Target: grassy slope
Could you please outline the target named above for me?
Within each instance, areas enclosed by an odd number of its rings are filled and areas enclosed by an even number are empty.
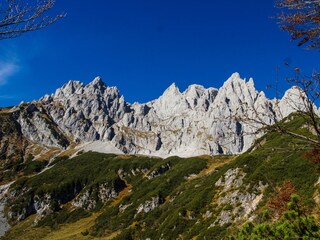
[[[135,238],[168,239],[190,239],[194,238],[203,239],[221,238],[227,233],[233,231],[234,226],[229,225],[209,227],[215,220],[220,211],[228,206],[217,206],[215,202],[219,195],[220,189],[214,186],[216,182],[228,169],[241,168],[246,174],[244,181],[243,190],[248,192],[247,186],[254,186],[260,181],[268,186],[264,194],[264,198],[256,212],[257,216],[263,208],[268,198],[281,183],[286,180],[291,180],[307,206],[313,207],[314,203],[312,197],[315,190],[314,184],[320,176],[316,172],[316,167],[305,158],[306,146],[297,140],[277,133],[269,133],[260,139],[254,148],[236,158],[233,156],[205,157],[182,159],[175,157],[162,160],[153,158],[141,157],[131,157],[125,158],[109,155],[94,153],[87,153],[73,159],[63,161],[44,173],[17,183],[16,187],[31,186],[37,192],[62,190],[71,183],[77,181],[83,182],[87,186],[94,183],[112,180],[120,168],[124,169],[127,186],[116,200],[109,201],[106,205],[92,212],[90,216],[78,219],[75,214],[68,218],[62,216],[68,213],[68,207],[55,215],[56,223],[51,230],[47,225],[53,225],[50,221],[40,227],[32,227],[30,218],[18,224],[7,235],[5,239],[17,239],[22,236],[26,239],[31,235],[35,239],[107,239],[112,236],[121,239]],[[147,213],[136,214],[136,210],[139,205],[157,195],[164,199],[164,203],[159,207]],[[132,169],[146,169],[150,172],[169,162],[172,168],[163,174],[150,180],[144,176],[148,174],[139,173],[134,176],[131,172]],[[288,126],[294,129],[299,129],[303,124],[303,120],[295,117]],[[131,204],[123,213],[119,212],[119,205]],[[211,217],[205,219],[204,214],[208,211],[213,213]],[[86,237],[81,233],[90,233]],[[307,134],[305,129],[299,130]],[[256,191],[253,187],[251,191]]]

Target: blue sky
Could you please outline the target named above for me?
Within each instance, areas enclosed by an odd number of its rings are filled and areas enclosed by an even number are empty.
[[[176,82],[182,92],[190,84],[200,84],[206,87],[220,87],[233,72],[239,72],[242,78],[254,77],[256,89],[265,91],[268,84],[275,84],[276,66],[280,67],[280,88],[282,92],[289,88],[284,79],[290,75],[283,63],[288,60],[292,66],[298,66],[306,73],[320,69],[319,52],[296,47],[296,42],[291,42],[288,33],[281,31],[272,17],[281,11],[273,6],[274,2],[270,0],[232,0],[226,1],[194,0],[101,0],[83,1],[57,0],[53,13],[58,12],[66,12],[67,16],[55,24],[39,31],[25,34],[18,38],[0,41],[0,106],[16,105],[22,100],[27,101],[39,98],[46,93],[51,93],[71,79],[88,83],[96,76],[102,76],[108,86],[117,86],[128,102],[146,102],[158,97],[172,82]],[[273,97],[275,92],[270,89],[266,96]]]

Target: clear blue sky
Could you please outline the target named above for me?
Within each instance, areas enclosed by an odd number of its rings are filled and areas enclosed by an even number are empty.
[[[234,0],[224,1],[202,0],[99,0],[85,1],[57,0],[54,11],[67,13],[66,18],[45,29],[23,35],[19,38],[0,41],[0,106],[16,105],[22,100],[27,101],[39,98],[46,93],[51,93],[71,79],[88,83],[96,76],[102,76],[108,86],[117,86],[128,102],[146,102],[158,97],[174,81],[182,91],[189,85],[194,83],[210,87],[220,87],[233,72],[238,72],[245,78],[253,77],[257,90],[265,90],[266,85],[275,83],[276,66],[280,66],[280,89],[283,91],[289,87],[284,79],[288,74],[283,63],[288,59],[293,66],[299,66],[306,73],[320,69],[319,62],[320,52],[307,50],[297,47],[295,42],[291,42],[288,33],[280,31],[273,16],[281,10],[274,8],[274,2],[270,0]],[[273,97],[273,93],[269,91],[268,96]]]

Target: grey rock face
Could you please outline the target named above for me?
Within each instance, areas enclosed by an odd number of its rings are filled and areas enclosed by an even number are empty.
[[[72,200],[72,205],[76,207],[80,207],[87,210],[91,210],[95,208],[96,208],[97,204],[100,203],[104,204],[105,203],[109,200],[116,197],[126,186],[125,181],[123,180],[119,177],[120,178],[116,180],[113,185],[107,182],[94,185],[84,189],[83,191],[76,196],[77,197]],[[121,173],[121,171],[118,172]]]
[[[7,196],[7,200],[9,204],[8,212],[8,216],[12,221],[17,222],[21,221],[33,214],[36,214],[36,217],[33,224],[36,224],[44,217],[50,214],[56,210],[56,206],[51,203],[55,202],[50,194],[46,194],[42,196],[37,195],[31,196],[27,193],[31,190],[24,188],[20,191],[9,189]],[[17,200],[22,195],[26,196],[22,205]],[[60,202],[59,198],[57,202]]]
[[[8,184],[6,185],[0,186],[0,237],[4,236],[4,235],[11,227],[9,223],[7,218],[6,218],[4,210],[6,202],[6,196],[8,189],[10,186],[10,184]]]
[[[137,209],[137,214],[141,213],[142,212],[147,213],[160,206],[164,201],[160,196],[157,196],[153,197],[151,198],[153,199],[145,201],[145,203],[139,205]]]
[[[9,223],[4,214],[4,210],[5,204],[3,201],[0,201],[0,237],[4,236],[4,235],[11,227]]]
[[[118,194],[118,193],[115,189],[110,187],[109,188],[107,184],[100,184],[98,187],[97,196],[93,193],[93,189],[91,188],[87,190],[82,194],[79,194],[75,200],[73,200],[72,205],[76,207],[80,207],[87,210],[91,210],[95,208],[98,202],[105,203],[110,199],[115,198]]]
[[[24,136],[21,130],[21,126],[16,122],[14,114],[0,114],[0,158],[2,161],[0,164],[2,166],[4,162],[10,163],[9,164],[20,160],[18,159],[23,159],[25,150],[28,146],[28,142]]]
[[[19,207],[20,201],[19,203],[15,202],[18,197],[18,196],[26,194],[31,190],[26,188],[22,188],[21,190],[13,190],[9,189],[7,193],[6,199],[8,203],[13,205],[13,207],[9,209],[7,215],[9,219],[15,222],[18,222],[23,220],[30,215],[36,213],[36,211],[33,204],[33,199],[29,198],[26,198],[24,204],[23,202],[23,207]]]
[[[250,185],[243,186],[243,180],[246,175],[239,167],[235,169],[229,169],[214,185],[221,188],[216,203],[221,210],[216,220],[210,227],[217,225],[221,226],[227,223],[244,220],[254,217],[253,213],[260,201],[262,200],[264,191],[268,185],[263,185],[261,182],[257,183],[249,192]]]
[[[182,93],[174,83],[158,99],[142,104],[137,103],[131,104],[126,102],[116,87],[109,87],[98,77],[86,85],[78,81],[70,81],[51,95],[46,95],[39,100],[31,103],[23,103],[11,111],[17,111],[17,121],[21,126],[22,133],[28,140],[50,147],[66,147],[70,142],[85,143],[99,140],[119,149],[123,153],[156,155],[164,157],[173,155],[186,156],[192,156],[204,154],[231,154],[240,153],[248,149],[256,138],[255,131],[262,126],[257,123],[249,123],[244,119],[257,119],[270,124],[294,111],[293,107],[288,105],[288,96],[297,95],[297,88],[290,90],[281,101],[267,99],[263,93],[255,90],[253,80],[246,81],[240,78],[240,74],[234,73],[219,90],[212,88],[207,89],[199,85],[191,85]]]
[[[34,222],[34,224],[36,224],[44,217],[54,212],[55,209],[52,209],[51,202],[52,202],[52,198],[49,194],[45,194],[43,197],[35,196],[34,199],[34,203],[33,203],[37,216]]]

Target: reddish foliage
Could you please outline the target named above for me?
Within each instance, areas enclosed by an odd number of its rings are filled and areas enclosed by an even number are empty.
[[[284,30],[290,33],[292,40],[298,40],[298,46],[308,43],[309,44],[308,48],[320,48],[320,0],[278,0],[276,6],[287,9],[286,13],[283,13],[278,16],[280,27]]]
[[[319,165],[320,163],[320,148],[318,147],[314,147],[312,150],[308,151],[305,155],[306,158],[310,159],[313,164],[315,164]],[[317,168],[318,172],[320,172],[320,167]]]
[[[290,200],[292,194],[296,192],[294,184],[290,181],[285,181],[281,186],[276,189],[276,192],[274,196],[270,198],[267,204],[268,207],[271,211],[271,215],[274,219],[278,219],[282,214],[283,212],[287,211],[287,205]]]

